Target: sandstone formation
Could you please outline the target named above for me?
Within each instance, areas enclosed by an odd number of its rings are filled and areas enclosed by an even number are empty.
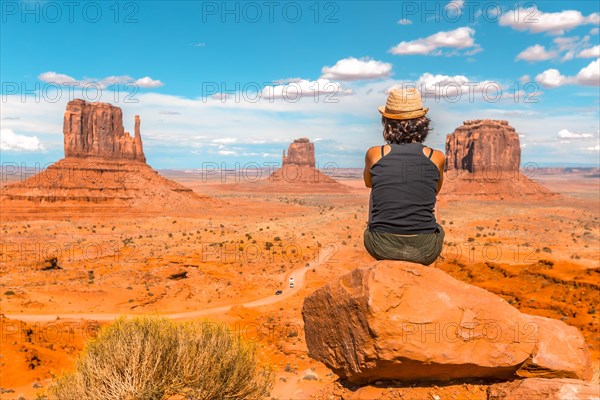
[[[501,298],[485,290],[457,280],[438,269],[394,261],[380,261],[367,268],[359,268],[316,291],[305,299],[302,311],[309,356],[324,363],[337,374],[353,383],[364,383],[386,379],[408,381],[441,381],[462,378],[483,378],[508,379],[522,376],[537,377],[564,377],[586,379],[590,377],[589,357],[580,333],[562,322],[522,314]]]
[[[556,379],[530,378],[491,385],[488,389],[488,400],[592,400],[596,400],[600,398],[600,386],[595,383],[572,379]]]
[[[501,170],[512,171],[519,170],[520,164],[520,143],[518,135],[513,127],[509,126],[506,120],[471,120],[465,122],[446,138],[446,170],[464,170],[472,173],[487,170]]]
[[[99,158],[72,158],[61,159],[38,174],[29,178],[24,181],[6,186],[1,194],[10,200],[24,200],[36,202],[55,202],[80,201],[93,203],[116,202],[123,204],[152,203],[168,205],[169,201],[176,201],[179,193],[191,198],[196,197],[191,190],[178,183],[161,176],[145,163],[122,160],[110,160]]]
[[[586,345],[583,337],[577,328],[567,325],[559,320],[537,316],[528,316],[537,330],[536,334],[536,346],[529,359],[521,365],[516,374],[520,377],[561,378],[588,379],[592,378],[586,354]]]
[[[124,129],[123,125],[122,110],[107,103],[89,103],[79,98],[68,103],[64,118],[63,132],[64,136],[64,147],[65,157],[77,157],[81,158],[96,157],[117,160],[115,159],[137,160],[145,163],[146,161],[142,146],[139,116],[135,116],[135,129],[133,138]]]
[[[299,138],[289,145],[287,154],[283,150],[282,163],[281,168],[277,169],[258,185],[253,185],[253,189],[260,190],[276,191],[278,190],[308,192],[326,192],[343,193],[348,191],[348,187],[340,183],[328,174],[335,175],[336,165],[326,165],[323,172],[316,167],[314,143],[311,143],[308,138]],[[250,188],[248,184],[246,187]]]
[[[529,164],[521,168],[521,155],[519,135],[505,120],[470,120],[465,122],[446,138],[446,160],[444,182],[441,193],[444,196],[482,196],[496,200],[500,199],[537,196],[545,198],[554,194],[537,182],[535,178],[539,168],[534,164]]]
[[[68,103],[64,118],[64,145],[65,157],[37,174],[21,182],[7,185],[2,191],[2,198],[11,201],[31,201],[39,203],[70,202],[102,203],[110,202],[114,205],[128,206],[139,205],[162,207],[179,207],[193,204],[199,197],[189,188],[161,176],[147,164],[142,145],[139,116],[135,117],[135,134],[133,138],[123,129],[121,109],[106,103],[90,103],[77,99]]]
[[[283,150],[282,166],[286,166],[291,164],[301,166],[315,167],[315,158],[314,143],[311,143],[308,138],[299,138],[289,145],[287,155]]]

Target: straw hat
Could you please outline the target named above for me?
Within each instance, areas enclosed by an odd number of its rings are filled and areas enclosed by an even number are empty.
[[[380,106],[379,111],[382,115],[390,119],[403,120],[418,118],[423,116],[428,112],[429,108],[423,108],[421,95],[417,89],[412,87],[407,88],[400,88],[392,89],[389,94],[385,106]]]

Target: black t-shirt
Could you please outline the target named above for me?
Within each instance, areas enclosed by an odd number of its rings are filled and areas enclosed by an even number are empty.
[[[370,170],[372,178],[372,187],[369,211],[369,226],[372,231],[401,234],[433,233],[437,227],[434,212],[436,201],[436,192],[440,174],[438,168],[423,152],[424,145],[420,143],[409,143],[407,144],[390,144],[391,151],[372,166]]]

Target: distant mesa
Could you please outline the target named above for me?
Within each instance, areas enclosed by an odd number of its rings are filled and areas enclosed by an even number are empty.
[[[191,204],[200,197],[190,189],[161,176],[146,163],[140,130],[140,118],[136,115],[133,138],[123,127],[122,109],[107,103],[92,103],[79,99],[68,102],[64,118],[64,147],[65,157],[41,172],[21,182],[7,185],[3,188],[2,198],[9,200],[20,200],[49,203],[73,201],[91,203],[101,203],[108,202],[125,206],[140,205],[163,207],[181,206],[182,202]]]
[[[64,147],[65,157],[76,157],[81,158],[96,157],[114,160],[135,160],[145,163],[146,159],[143,150],[140,128],[140,118],[136,114],[135,119],[134,138],[130,136],[129,132],[124,131],[122,112],[120,108],[107,103],[89,103],[79,98],[68,103],[64,118],[63,132],[64,136]]]
[[[519,137],[514,128],[510,126],[506,120],[468,120],[451,134],[446,137],[446,170],[462,170],[474,173],[490,170],[518,171],[520,167],[521,154]]]
[[[304,138],[296,139],[289,145],[287,155],[283,150],[282,166],[292,165],[305,166],[315,168],[315,156],[314,143],[311,143],[308,138]]]
[[[533,165],[522,172],[521,168],[521,152],[519,136],[515,129],[505,120],[484,120],[467,120],[451,134],[447,135],[446,142],[446,161],[444,183],[441,193],[444,197],[462,196],[460,197],[477,196],[490,197],[494,199],[515,198],[526,196],[546,196],[554,194],[536,181],[534,176],[539,172]]]
[[[325,173],[318,169],[315,156],[315,144],[305,137],[301,137],[289,144],[287,151],[283,150],[281,167],[273,171],[266,177],[255,180],[249,180],[225,186],[229,190],[243,192],[258,192],[277,193],[281,192],[303,194],[319,193],[338,194],[348,193],[350,187],[340,183],[331,176],[336,173],[335,164],[326,170],[332,174]]]
[[[282,166],[270,175],[267,181],[289,186],[300,186],[307,190],[307,185],[312,185],[313,189],[319,186],[327,185],[333,189],[343,190],[347,187],[341,184],[336,180],[316,168],[315,153],[315,146],[308,138],[305,137],[294,140],[288,147],[287,156],[284,149],[282,157]]]

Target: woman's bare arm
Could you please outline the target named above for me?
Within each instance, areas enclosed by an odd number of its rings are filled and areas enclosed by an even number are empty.
[[[371,188],[372,186],[372,179],[370,171],[371,167],[381,158],[381,147],[379,146],[369,148],[365,156],[365,167],[363,172],[363,176],[365,184],[365,186]]]
[[[445,160],[445,156],[441,151],[435,150],[433,155],[432,156],[432,160],[436,165],[438,168],[440,176],[437,187],[436,193],[437,195],[440,191],[442,187],[444,178]]]
[[[372,164],[369,157],[369,152],[368,150],[365,156],[365,165],[363,173],[363,177],[365,185],[365,186],[370,188],[372,187],[372,183],[370,171]]]

